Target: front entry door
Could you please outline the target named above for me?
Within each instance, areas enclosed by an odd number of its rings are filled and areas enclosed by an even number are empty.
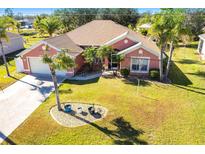
[[[109,69],[113,70],[117,70],[118,68],[117,54],[111,54],[108,59],[109,61]]]

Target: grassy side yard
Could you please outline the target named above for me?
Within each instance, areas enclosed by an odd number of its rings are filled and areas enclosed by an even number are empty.
[[[6,55],[8,61],[8,65],[10,73],[12,77],[7,77],[5,67],[3,64],[3,60],[1,56],[0,59],[0,89],[3,89],[7,87],[13,83],[17,81],[17,79],[19,79],[26,75],[22,73],[17,73],[16,71],[16,67],[15,63],[14,58],[19,52],[17,50],[17,52],[10,54]],[[24,38],[26,41],[26,43],[24,45],[25,48],[28,48],[39,41],[45,39],[42,37],[38,37],[34,35],[35,36],[24,36]]]
[[[16,144],[205,144],[205,102],[204,104],[205,96],[205,64],[200,61],[195,49],[193,46],[186,48],[181,47],[176,49],[174,56],[175,63],[173,65],[171,78],[174,83],[168,85],[155,82],[141,82],[139,90],[139,94],[137,97],[137,83],[117,78],[108,79],[102,78],[85,82],[71,82],[67,81],[60,86],[60,97],[62,102],[84,102],[100,104],[108,109],[108,115],[101,121],[91,124],[74,128],[69,128],[63,127],[56,123],[49,114],[49,110],[55,103],[54,93],[19,127],[8,137]],[[8,144],[6,141],[2,144]]]

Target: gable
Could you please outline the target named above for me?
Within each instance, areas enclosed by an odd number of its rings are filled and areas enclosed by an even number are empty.
[[[29,51],[22,56],[24,57],[42,57],[44,53],[43,49],[41,48],[45,45],[43,44],[41,44],[33,48]],[[56,54],[57,54],[58,51],[55,49],[51,47],[50,46],[50,50],[49,54],[52,56]]]
[[[145,46],[140,42],[134,45],[119,52],[118,54],[122,54],[126,55],[130,53],[130,52],[134,52],[133,51],[138,49],[141,48],[142,48],[150,53],[159,57],[159,52],[156,51]]]
[[[123,39],[118,41],[118,42],[115,43],[111,45],[113,49],[115,49],[120,50],[120,51],[132,46],[137,43],[135,42],[130,39],[126,37],[126,38]]]

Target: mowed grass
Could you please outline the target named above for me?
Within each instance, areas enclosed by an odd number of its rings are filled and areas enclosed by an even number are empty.
[[[55,104],[55,98],[53,94],[19,127],[8,137],[16,144],[205,144],[205,90],[204,63],[200,61],[195,48],[191,46],[186,48],[181,47],[176,49],[174,56],[175,63],[173,65],[170,78],[175,82],[171,84],[162,84],[157,82],[141,81],[137,96],[137,83],[123,79],[116,78],[108,79],[103,78],[92,80],[88,82],[71,82],[67,81],[60,86],[60,98],[62,103],[71,101],[76,102],[93,103],[102,105],[108,109],[108,115],[102,120],[92,124],[74,128],[67,128],[59,125],[53,120],[49,113],[50,108]],[[6,142],[2,144],[10,144]]]
[[[2,57],[0,57],[0,89],[3,89],[9,86],[24,76],[26,75],[22,73],[17,73],[16,70],[16,66],[14,58],[15,58],[15,56],[21,51],[16,51],[18,52],[15,52],[11,54],[6,55],[7,61],[8,61],[8,65],[11,77],[9,77],[7,76],[5,67],[3,61]],[[24,45],[25,48],[28,48],[41,40],[45,39],[43,38],[45,37],[39,37],[35,35],[33,36],[25,36],[23,37],[26,41]],[[20,31],[23,32],[23,30]]]
[[[17,73],[16,71],[16,67],[14,58],[17,53],[19,53],[20,52],[16,52],[16,53],[10,54],[6,56],[8,64],[8,66],[11,77],[8,77],[6,71],[5,65],[4,65],[2,57],[0,59],[0,88],[3,89],[7,87],[13,83],[17,81],[16,80],[21,78],[25,75],[22,73]]]

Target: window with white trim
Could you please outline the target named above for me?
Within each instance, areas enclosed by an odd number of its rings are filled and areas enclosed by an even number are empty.
[[[132,58],[131,61],[131,71],[134,72],[143,72],[141,73],[145,72],[148,72],[149,66],[149,59],[147,58]]]

